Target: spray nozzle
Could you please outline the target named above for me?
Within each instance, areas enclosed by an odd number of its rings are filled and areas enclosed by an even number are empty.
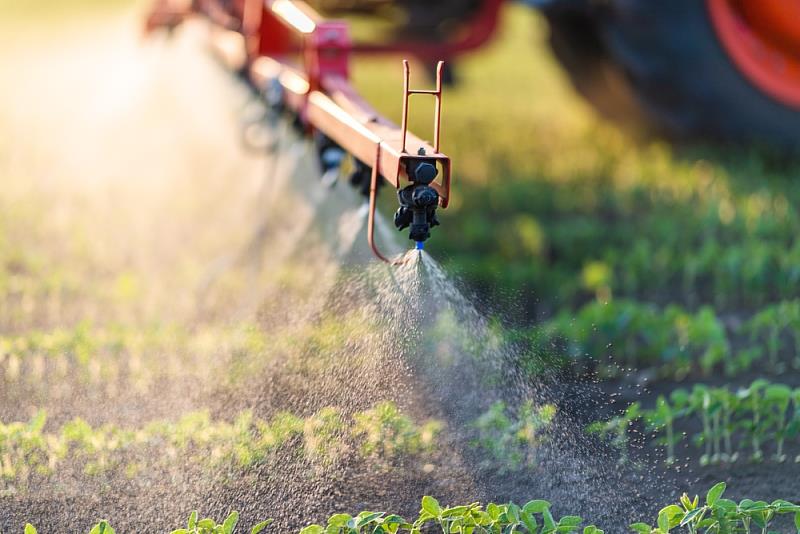
[[[316,138],[316,144],[319,164],[322,172],[322,176],[321,180],[323,184],[329,187],[335,184],[338,179],[341,167],[346,155],[345,151],[337,144],[332,140],[326,136],[319,134]]]
[[[398,197],[400,206],[395,214],[394,221],[396,227],[400,230],[410,227],[410,239],[415,241],[419,244],[430,238],[430,228],[439,224],[436,214],[436,210],[439,204],[439,193],[430,185],[438,174],[435,159],[426,158],[424,148],[420,148],[417,155],[424,157],[411,158],[406,163],[406,173],[412,184],[398,191]]]
[[[400,205],[394,217],[395,226],[400,230],[410,227],[410,239],[420,243],[430,238],[430,228],[439,224],[436,213],[439,201],[439,196],[435,189],[428,185],[416,183],[397,191]]]

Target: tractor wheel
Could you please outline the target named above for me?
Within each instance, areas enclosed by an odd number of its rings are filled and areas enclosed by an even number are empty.
[[[761,0],[750,2],[731,0],[608,0],[577,8],[576,2],[554,3],[544,11],[551,28],[550,44],[578,90],[605,115],[618,120],[644,119],[646,123],[674,138],[710,139],[738,143],[760,143],[800,152],[800,4],[783,0]]]

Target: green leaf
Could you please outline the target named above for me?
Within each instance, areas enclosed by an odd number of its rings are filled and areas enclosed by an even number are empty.
[[[222,527],[223,531],[223,534],[232,534],[239,519],[239,513],[233,510],[228,516],[223,523]]]
[[[197,522],[197,528],[204,529],[208,529],[210,530],[215,528],[216,524],[216,523],[213,519],[209,518],[205,518],[200,520]]]
[[[683,527],[684,526],[691,523],[697,517],[701,514],[706,511],[706,508],[696,508],[685,514],[680,522],[679,526]]]
[[[91,529],[90,534],[115,534],[114,530],[107,521],[103,520],[97,524]]]
[[[683,510],[677,505],[672,504],[662,508],[658,515],[658,528],[667,534],[671,529],[680,524],[680,520],[684,514]]]
[[[658,516],[657,523],[660,530],[664,533],[669,533],[669,518],[665,513],[660,513]]]
[[[273,522],[273,519],[268,519],[266,520],[261,522],[252,527],[250,534],[258,534],[262,531]]]
[[[29,523],[27,523],[24,530],[24,534],[38,534],[37,530],[34,526]]]
[[[800,505],[799,505],[780,499],[771,502],[771,507],[774,508],[777,513],[782,514],[790,513],[795,512],[800,512]]]
[[[735,511],[737,505],[734,501],[723,498],[719,498],[714,508],[718,509],[722,508],[723,511]]]
[[[345,514],[333,514],[328,520],[328,527],[347,527],[348,522],[352,519],[352,516]]]
[[[381,528],[388,528],[388,532],[397,532],[398,528],[410,529],[411,525],[402,517],[395,514],[391,514],[382,519],[381,524]]]
[[[543,519],[543,532],[551,532],[556,529],[556,525],[555,521],[550,512],[549,509],[545,509],[542,513]]]
[[[777,402],[784,401],[788,402],[791,396],[791,389],[785,385],[779,384],[770,384],[765,390],[764,394],[765,400],[770,401]]]
[[[800,512],[797,512],[794,517],[794,523],[797,530],[799,534],[800,534]]]
[[[422,499],[422,510],[430,514],[435,517],[439,517],[442,512],[441,507],[438,501],[434,498],[430,496],[424,496]]]
[[[583,521],[582,517],[576,516],[564,516],[559,520],[558,525],[561,526],[576,526],[580,525]]]
[[[325,534],[325,528],[319,525],[314,524],[305,527],[301,530],[299,534]]]
[[[191,512],[187,522],[189,531],[190,530],[194,530],[196,527],[197,522],[198,518],[198,513],[195,509],[195,511]]]
[[[356,524],[356,528],[361,528],[366,525],[372,522],[381,517],[384,513],[376,512],[369,512],[365,511],[358,514]]]
[[[629,525],[628,527],[639,534],[651,534],[653,529],[650,525],[640,522]]]
[[[769,507],[768,503],[764,501],[753,501],[746,499],[740,503],[740,508],[741,508],[749,513],[760,512],[766,511]]]
[[[523,509],[520,515],[522,523],[523,523],[530,533],[535,534],[538,530],[538,523],[535,518],[533,514]]]
[[[468,510],[468,506],[457,506],[453,507],[447,508],[441,512],[441,517],[449,517],[462,515]]]
[[[547,501],[541,500],[533,500],[526,503],[523,507],[524,511],[530,514],[542,513],[550,508],[551,504]]]
[[[727,486],[725,482],[719,482],[710,489],[707,494],[706,499],[706,503],[709,507],[713,507],[725,491]]]

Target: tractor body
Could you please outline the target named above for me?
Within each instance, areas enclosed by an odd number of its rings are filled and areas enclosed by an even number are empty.
[[[576,90],[608,118],[654,130],[675,139],[764,144],[794,151],[800,148],[800,3],[783,0],[522,0],[542,13],[550,26],[550,47],[568,74]],[[481,46],[491,38],[498,23],[504,0],[315,0],[311,4],[335,16],[357,13],[388,22],[391,29],[385,43],[354,43],[354,51],[365,53],[400,51],[411,54],[429,64],[444,58],[452,66],[456,56]],[[446,80],[454,79],[453,72],[446,72]]]

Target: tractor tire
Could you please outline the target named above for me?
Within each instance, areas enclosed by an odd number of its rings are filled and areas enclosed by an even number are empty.
[[[674,139],[710,140],[742,144],[765,144],[779,149],[800,152],[800,107],[784,103],[762,91],[742,73],[728,54],[717,35],[705,0],[609,0],[582,7],[573,2],[564,4],[554,3],[544,11],[550,27],[550,44],[556,56],[565,68],[575,88],[605,116],[629,124],[642,124]]]

